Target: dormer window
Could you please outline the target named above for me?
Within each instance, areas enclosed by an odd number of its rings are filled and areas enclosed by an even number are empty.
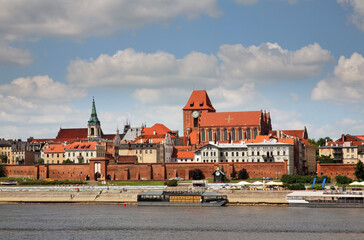
[[[200,105],[201,108],[204,104],[204,102],[202,102],[198,105]]]
[[[190,102],[190,107],[193,107],[194,106],[194,102],[192,102],[191,104]]]

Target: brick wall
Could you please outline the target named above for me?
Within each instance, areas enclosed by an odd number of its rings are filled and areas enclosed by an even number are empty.
[[[5,173],[6,176],[13,177],[26,178],[30,178],[37,179],[38,177],[38,167],[33,165],[28,166],[26,165],[10,165],[4,167]]]
[[[338,175],[346,176],[353,179],[356,178],[354,174],[355,172],[354,167],[355,169],[356,164],[341,164],[337,163],[333,164],[323,164],[317,163],[317,173],[319,176],[326,175],[330,177],[330,178],[334,178]]]
[[[177,163],[155,164],[117,164],[115,163],[107,164],[105,174],[110,175],[112,180],[140,180],[144,179],[153,180],[165,180],[170,178],[179,177],[189,179],[189,170],[199,169],[202,171],[206,178],[212,178],[212,173],[219,167],[224,169],[226,176],[230,178],[232,172],[237,172],[245,167],[250,177],[281,177],[285,172],[285,163],[275,163],[202,163]],[[48,165],[22,166],[5,166],[5,172],[7,176],[16,177],[23,177],[39,179],[44,179],[48,178],[56,180],[63,180],[67,179],[72,180],[85,180],[86,176],[90,174],[91,180],[94,174],[93,167],[89,164],[50,164]]]

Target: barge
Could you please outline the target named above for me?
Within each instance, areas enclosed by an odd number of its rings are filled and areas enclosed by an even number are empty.
[[[295,207],[311,207],[330,208],[328,207],[335,208],[364,208],[364,191],[356,191],[342,192],[336,191],[330,190],[332,191],[296,191],[291,193],[286,196],[286,199],[290,206]]]
[[[221,194],[213,192],[204,192],[182,191],[165,191],[159,190],[161,191],[149,191],[138,194],[137,198],[137,202],[138,206],[200,206],[205,207],[214,206],[212,207],[220,206],[224,206],[228,201],[226,195]]]

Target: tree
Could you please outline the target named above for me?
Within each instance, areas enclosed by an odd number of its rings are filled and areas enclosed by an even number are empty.
[[[1,163],[5,163],[6,164],[7,163],[7,159],[8,159],[6,155],[2,155],[0,156],[1,162]]]
[[[321,163],[334,163],[334,159],[329,156],[323,155],[318,156],[316,157],[316,161],[319,161]]]
[[[239,170],[238,173],[238,179],[248,179],[249,177],[249,175],[246,169],[242,168],[244,169]]]
[[[200,169],[193,169],[195,170],[190,170],[189,173],[190,178],[194,180],[206,179],[205,178],[205,177],[203,173]]]
[[[330,137],[327,137],[323,138],[319,138],[316,142],[317,146],[316,144],[317,147],[321,146],[325,146],[326,142],[331,142],[333,141]]]
[[[39,164],[44,164],[44,159],[43,158],[39,158],[37,162]]]
[[[5,177],[5,170],[3,165],[1,163],[0,165],[0,177]]]
[[[354,173],[358,180],[364,180],[364,169],[363,162],[362,162],[359,160],[356,165],[355,169],[355,173]]]
[[[73,161],[68,158],[62,162],[65,164],[69,163],[73,163]]]

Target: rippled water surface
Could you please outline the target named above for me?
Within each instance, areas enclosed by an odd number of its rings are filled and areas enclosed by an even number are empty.
[[[278,207],[222,207],[218,208],[182,207],[145,207],[110,205],[73,205],[51,204],[27,204],[25,205],[0,205],[0,239],[161,239],[250,239],[344,239],[364,239],[364,209],[321,209]]]

